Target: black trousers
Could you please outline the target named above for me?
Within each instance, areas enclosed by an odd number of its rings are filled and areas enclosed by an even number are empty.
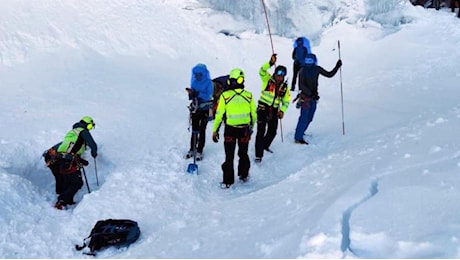
[[[250,137],[250,131],[249,127],[239,128],[225,125],[224,134],[224,146],[226,158],[224,163],[222,164],[223,176],[223,183],[230,185],[234,183],[234,166],[233,164],[236,145],[238,142],[238,154],[239,158],[238,167],[238,175],[240,179],[248,177],[250,166],[250,162],[248,154],[248,148]]]
[[[62,174],[60,174],[60,167],[59,163],[55,163],[49,166],[49,167],[55,179],[55,191],[58,195],[62,193],[63,189],[63,185]]]
[[[274,108],[267,105],[259,104],[257,111],[257,132],[255,146],[255,153],[256,157],[262,158],[264,153],[264,149],[269,148],[277,133],[278,119],[278,108]]]
[[[208,116],[209,110],[205,110],[207,111],[197,111],[191,114],[192,126],[192,133],[190,143],[190,150],[193,151],[195,147],[196,147],[198,153],[202,153],[205,145],[206,135],[206,129],[208,121]],[[196,146],[194,147],[194,142]],[[196,144],[195,142],[196,139]]]
[[[295,89],[296,81],[297,83],[298,74],[301,68],[301,64],[298,62],[294,62],[293,67],[293,76],[291,85],[291,89]]]
[[[65,205],[74,204],[73,198],[78,191],[83,185],[83,180],[81,177],[81,171],[74,159],[70,161],[63,159],[59,161],[60,171],[61,176],[62,190],[58,197],[58,200],[63,201]]]
[[[74,199],[73,201],[74,196],[83,185],[82,175],[80,170],[71,173],[65,174],[61,174],[62,190],[59,196],[58,195],[58,200],[63,201],[66,205],[70,204],[74,204]]]

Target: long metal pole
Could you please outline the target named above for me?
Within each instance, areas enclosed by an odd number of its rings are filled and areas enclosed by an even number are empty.
[[[274,46],[273,44],[271,31],[268,17],[266,6],[264,0],[260,0],[262,1],[262,3],[264,10],[267,26],[269,32],[270,42],[271,42],[272,54],[276,53],[275,52],[274,50]]]
[[[345,131],[344,116],[344,110],[343,93],[342,76],[342,67],[340,67],[340,81],[341,93],[341,97],[342,115],[342,125],[343,135],[345,135]],[[341,59],[341,53],[340,40],[338,40],[338,47],[339,59]]]

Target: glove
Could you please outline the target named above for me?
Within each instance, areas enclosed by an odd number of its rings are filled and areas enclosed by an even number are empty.
[[[272,66],[276,63],[277,57],[276,58],[277,54],[272,54],[269,62],[270,64],[270,66]]]
[[[197,95],[196,91],[195,91],[192,89],[187,87],[187,88],[184,89],[187,91],[189,98],[189,100],[195,98]]]
[[[219,134],[217,132],[213,132],[213,134],[212,138],[213,142],[217,143],[219,139]]]
[[[342,66],[342,62],[341,59],[339,59],[336,64],[336,67],[339,68]]]
[[[278,111],[278,118],[281,119],[284,117],[284,112],[280,111]]]
[[[89,164],[90,163],[86,160],[82,158],[80,158],[80,161],[83,166],[88,166]]]
[[[97,157],[97,152],[92,150],[91,153],[92,157],[95,158]]]

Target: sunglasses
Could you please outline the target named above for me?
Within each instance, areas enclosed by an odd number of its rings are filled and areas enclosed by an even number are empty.
[[[277,70],[275,74],[279,76],[285,76],[286,74],[286,72],[282,70],[278,70],[278,72]]]

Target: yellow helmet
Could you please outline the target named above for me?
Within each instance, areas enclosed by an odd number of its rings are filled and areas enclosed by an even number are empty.
[[[95,123],[93,119],[91,119],[93,118],[89,116],[85,116],[80,120],[86,123],[87,125],[87,129],[90,130],[94,128],[95,127]]]
[[[240,85],[244,83],[244,77],[245,77],[244,73],[241,69],[237,68],[236,68],[232,70],[229,75],[228,85],[232,85],[230,84],[232,80],[232,79],[236,81],[236,83]]]

